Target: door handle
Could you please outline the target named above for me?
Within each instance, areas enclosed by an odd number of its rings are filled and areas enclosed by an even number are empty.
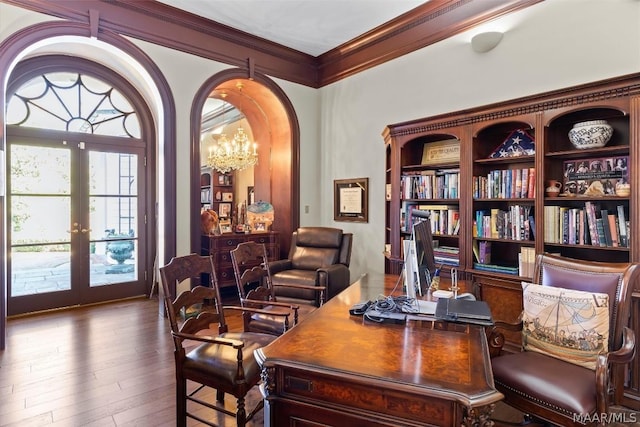
[[[74,228],[71,230],[66,230],[67,233],[71,233],[76,234],[80,232],[80,230],[78,228],[80,224],[76,222],[74,222],[73,225]]]
[[[84,233],[90,232],[93,230],[91,229],[83,229],[85,228],[81,229],[81,232]]]

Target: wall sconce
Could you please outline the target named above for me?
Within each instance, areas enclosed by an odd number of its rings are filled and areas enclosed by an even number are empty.
[[[499,44],[503,37],[503,33],[495,31],[496,32],[488,32],[480,33],[474,36],[471,41],[471,45],[473,50],[478,53],[484,53],[489,51],[496,47]]]

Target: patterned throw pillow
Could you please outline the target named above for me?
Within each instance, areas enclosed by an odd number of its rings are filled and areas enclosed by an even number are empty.
[[[607,294],[586,292],[522,282],[524,310],[523,321],[523,342],[525,350],[538,352],[594,370],[598,354],[608,351],[609,325],[609,299]]]

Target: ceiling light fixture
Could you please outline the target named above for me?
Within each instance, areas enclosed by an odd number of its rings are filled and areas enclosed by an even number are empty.
[[[258,160],[257,144],[251,142],[242,127],[238,127],[237,132],[231,141],[228,140],[225,133],[221,133],[214,145],[210,146],[207,160],[207,164],[221,173],[226,173],[235,170],[242,170],[257,164]],[[223,102],[223,124],[224,122],[224,115],[226,104],[225,99],[227,95],[224,91],[221,95]],[[240,82],[237,84],[241,92],[242,87]]]
[[[503,32],[492,31],[494,32],[488,32],[480,33],[476,35],[472,38],[471,43],[472,48],[475,52],[482,53],[488,52],[494,48],[499,44],[503,37]]]

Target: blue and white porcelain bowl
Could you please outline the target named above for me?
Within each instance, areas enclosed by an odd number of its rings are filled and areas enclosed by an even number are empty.
[[[613,133],[613,128],[608,124],[606,120],[594,120],[592,121],[581,122],[575,124],[568,134],[570,140],[576,149],[587,149],[604,147],[610,139]]]

